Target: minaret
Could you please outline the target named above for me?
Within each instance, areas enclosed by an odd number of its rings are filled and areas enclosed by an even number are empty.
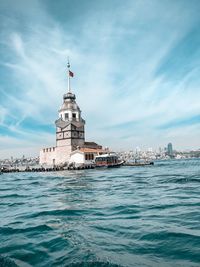
[[[85,138],[84,128],[85,122],[82,118],[81,115],[81,111],[79,107],[76,102],[76,98],[74,93],[73,95],[71,88],[70,80],[74,75],[72,71],[71,73],[70,66],[69,60],[67,65],[68,69],[68,86],[67,93],[63,95],[63,103],[59,111],[59,119],[55,121],[56,127],[56,139],[57,153],[60,149],[60,153],[69,154],[78,147],[80,147],[84,146]]]

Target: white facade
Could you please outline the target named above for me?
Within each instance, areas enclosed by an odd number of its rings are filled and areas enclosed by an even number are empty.
[[[101,149],[95,148],[80,148],[80,149],[73,151],[70,156],[70,161],[68,162],[72,163],[77,166],[82,165],[91,165],[95,164],[95,158],[96,156],[104,154],[108,152],[109,151]]]
[[[70,161],[68,162],[73,163],[76,165],[93,165],[95,163],[94,156],[93,159],[86,159],[86,153],[85,153],[81,151],[74,151],[76,152],[72,152],[70,157]]]
[[[40,164],[42,165],[46,165],[51,166],[63,164],[69,161],[71,150],[69,150],[69,148],[65,146],[61,147],[53,147],[41,149],[40,154]]]

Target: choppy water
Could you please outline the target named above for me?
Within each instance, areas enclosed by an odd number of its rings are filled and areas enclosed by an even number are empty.
[[[0,266],[69,266],[73,267],[80,266],[90,267],[140,266],[200,266],[200,160],[189,160],[185,161],[177,161],[157,162],[153,167],[125,167],[114,169],[56,172],[48,173],[22,173],[4,174],[0,176]]]

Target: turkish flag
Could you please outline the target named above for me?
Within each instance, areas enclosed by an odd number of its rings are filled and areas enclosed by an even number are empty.
[[[70,77],[74,77],[74,73],[69,70],[69,75]]]

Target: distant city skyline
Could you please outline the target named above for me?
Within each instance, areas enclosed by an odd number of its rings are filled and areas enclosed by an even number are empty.
[[[71,84],[72,90],[75,94],[83,115],[87,122],[86,127],[86,140],[94,140],[103,145],[118,150],[134,149],[138,146],[142,149],[166,147],[168,143],[173,143],[173,149],[200,149],[200,32],[200,1],[196,0],[188,1],[130,0],[126,1],[112,0],[59,1],[41,0],[28,1],[22,0],[2,0],[0,4],[1,15],[0,46],[1,63],[0,74],[1,79],[0,88],[0,158],[23,155],[30,156],[37,156],[41,147],[52,145],[55,141],[55,129],[54,122],[57,118],[58,107],[62,104],[62,97],[67,89],[67,57],[69,56],[72,70],[74,74]]]

